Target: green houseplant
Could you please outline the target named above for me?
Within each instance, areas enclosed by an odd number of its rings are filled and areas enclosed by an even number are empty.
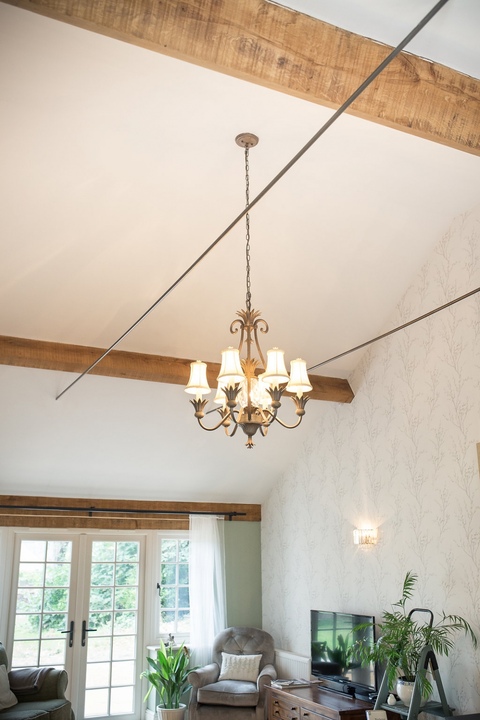
[[[414,618],[413,611],[407,612],[406,607],[407,602],[412,596],[417,578],[416,574],[409,572],[405,576],[401,598],[393,604],[391,611],[385,611],[381,622],[376,624],[378,639],[373,647],[361,640],[356,643],[353,650],[354,655],[362,661],[373,661],[385,666],[387,675],[389,689],[393,691],[397,678],[413,683],[418,675],[422,697],[426,698],[432,693],[432,686],[424,668],[418,668],[418,662],[424,646],[429,645],[437,655],[448,655],[453,646],[453,636],[458,631],[463,631],[471,640],[474,646],[477,647],[477,639],[469,623],[462,616],[442,613],[440,620],[434,624],[432,611],[422,611],[430,614],[431,619],[430,623],[426,622],[424,614],[419,620],[419,612]],[[370,622],[358,626],[359,630],[373,626]]]
[[[182,696],[190,687],[188,680],[188,675],[194,668],[190,668],[190,656],[187,648],[182,643],[178,648],[174,648],[173,643],[166,646],[161,639],[160,646],[156,652],[156,657],[147,657],[146,659],[150,667],[141,673],[140,677],[147,679],[150,685],[144,700],[146,701],[153,689],[157,692],[161,704],[157,706],[158,719],[182,718],[185,712],[185,706],[180,702]],[[176,711],[172,715],[171,710]]]

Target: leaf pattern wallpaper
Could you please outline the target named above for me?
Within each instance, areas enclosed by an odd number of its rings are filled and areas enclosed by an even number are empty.
[[[412,606],[430,608],[436,615],[443,611],[464,616],[480,637],[480,478],[476,444],[480,443],[480,294],[475,295],[370,347],[350,381],[356,396],[351,405],[325,404],[302,449],[273,490],[262,509],[263,627],[274,635],[276,647],[309,656],[310,609],[374,614],[377,618],[400,597],[404,576],[409,569],[419,575]],[[439,241],[431,257],[418,274],[384,330],[389,330],[480,286],[480,207],[456,219]],[[459,713],[480,711],[480,652],[460,633],[448,658],[440,658],[440,671],[449,704]],[[354,527],[378,527],[378,545],[363,549],[353,544]]]

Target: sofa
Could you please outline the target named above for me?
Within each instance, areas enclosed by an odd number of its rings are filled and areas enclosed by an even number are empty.
[[[64,696],[68,681],[67,671],[53,668],[29,668],[12,670],[8,673],[8,657],[3,645],[0,641],[0,707],[4,707],[0,712],[0,720],[34,720],[38,718],[42,720],[74,720],[74,715],[70,701]],[[6,708],[5,704],[15,703]]]

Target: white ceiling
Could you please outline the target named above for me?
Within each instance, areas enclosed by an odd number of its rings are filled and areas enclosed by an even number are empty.
[[[106,348],[130,326],[205,249],[244,207],[243,154],[233,140],[240,131],[256,132],[261,142],[251,153],[252,196],[262,188],[332,114],[328,109],[0,3],[0,192],[2,260],[0,267],[0,334]],[[281,346],[289,359],[302,355],[311,366],[382,332],[398,300],[453,218],[479,202],[480,158],[349,116],[343,116],[251,213],[253,307],[261,309],[271,328],[263,347]],[[325,404],[311,401],[303,427],[292,433],[277,427],[249,453],[239,439],[197,429],[182,387],[87,376],[58,401],[53,398],[76,376],[1,366],[0,489],[4,492],[82,496],[260,502],[324,411]],[[216,361],[222,348],[231,343],[228,329],[236,310],[244,306],[244,226],[234,229],[156,310],[122,344],[118,349]],[[431,1],[295,0],[291,5],[327,21],[395,45],[431,7]],[[452,0],[412,44],[411,51],[480,78],[480,49],[473,30],[480,26],[480,4],[473,0]],[[358,352],[321,369],[323,374],[347,378],[359,361]]]

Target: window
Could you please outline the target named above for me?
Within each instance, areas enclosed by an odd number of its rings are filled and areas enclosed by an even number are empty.
[[[189,544],[188,533],[163,534],[160,538],[160,579],[158,586],[160,604],[159,613],[159,623],[158,628],[160,636],[164,637],[170,634],[176,636],[188,636],[190,631],[189,565]]]

